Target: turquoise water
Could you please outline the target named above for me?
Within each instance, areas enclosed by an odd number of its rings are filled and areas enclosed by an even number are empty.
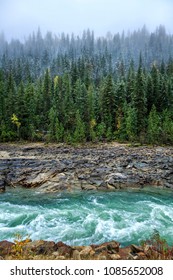
[[[173,244],[173,193],[154,194],[149,192],[95,192],[64,193],[62,194],[41,194],[34,190],[14,189],[0,195],[0,240],[14,240],[15,234],[19,233],[25,238],[28,234],[32,240],[42,239],[47,240],[62,241],[71,245],[84,245],[100,243],[113,240],[119,241],[122,247],[132,243],[139,244],[141,240],[145,240],[153,234],[154,230],[158,230],[161,236],[166,239],[169,244]]]

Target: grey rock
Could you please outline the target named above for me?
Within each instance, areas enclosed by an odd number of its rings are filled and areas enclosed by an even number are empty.
[[[47,146],[36,144],[24,145],[3,145],[3,156],[0,162],[0,190],[4,191],[5,184],[12,186],[22,186],[28,188],[38,188],[44,192],[51,192],[76,189],[83,190],[94,190],[111,189],[109,190],[128,188],[142,188],[147,185],[161,186],[166,189],[173,189],[173,148],[167,147],[160,148],[142,147],[127,147],[124,145],[111,143],[113,144],[104,144],[93,147],[77,147],[77,148],[60,145]]]

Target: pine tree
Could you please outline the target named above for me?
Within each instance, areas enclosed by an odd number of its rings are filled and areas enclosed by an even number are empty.
[[[16,86],[13,76],[12,72],[10,72],[7,80],[5,86],[4,94],[5,98],[5,112],[7,128],[8,126],[10,130],[11,129],[12,129],[11,123],[10,119],[12,114],[13,113],[17,113],[16,105],[17,101]],[[13,112],[12,111],[13,109]]]
[[[146,80],[143,69],[142,68],[142,58],[140,54],[139,66],[138,69],[136,76],[135,83],[135,87],[132,99],[132,106],[134,109],[136,113],[137,123],[137,134],[140,138],[140,141],[143,141],[143,138],[145,134],[146,126],[146,116],[147,110],[146,105],[147,101],[146,96]]]
[[[160,131],[161,133],[160,129],[161,123],[160,118],[156,110],[156,109],[155,105],[153,105],[148,118],[148,123],[147,136],[149,143],[154,144],[158,143],[160,139]]]
[[[74,132],[73,141],[76,142],[84,142],[85,140],[85,127],[79,112],[79,110],[77,110],[76,115],[76,127]]]
[[[26,107],[27,113],[27,122],[28,136],[29,140],[31,140],[33,141],[35,136],[36,124],[37,124],[36,121],[37,117],[36,116],[36,106],[37,101],[36,98],[36,94],[33,85],[30,83],[28,83],[25,87],[25,97],[24,95],[25,102],[27,109]]]
[[[5,116],[5,99],[4,92],[5,88],[3,80],[3,74],[0,70],[0,125]]]
[[[126,141],[128,137],[127,135],[126,126],[128,124],[126,124],[128,108],[128,107],[126,100],[122,106],[122,108],[119,107],[117,113],[117,131],[115,132],[115,136],[118,140],[122,141]]]
[[[115,93],[115,88],[113,80],[111,75],[108,75],[103,85],[101,94],[101,106],[102,122],[106,125],[107,129],[111,130],[111,132],[115,131],[116,127],[116,112]]]
[[[95,141],[96,137],[96,132],[95,130],[96,126],[97,122],[96,124],[95,107],[95,94],[94,89],[92,85],[90,85],[88,89],[88,102],[87,100],[88,106],[88,110],[89,126],[89,133],[88,131],[89,136],[88,139],[92,141]]]
[[[29,116],[28,109],[25,98],[25,88],[23,82],[21,82],[18,88],[17,96],[16,109],[17,115],[20,120],[21,124],[20,133],[20,137],[23,139],[27,139],[29,135],[28,134],[28,128]]]
[[[20,137],[20,131],[21,123],[18,118],[14,113],[11,118],[11,122],[16,126],[17,130],[17,133],[19,139]]]
[[[147,108],[147,116],[150,112],[153,104],[153,83],[152,78],[150,73],[147,75],[147,79],[146,84],[147,82],[146,89],[146,96],[147,102],[146,106]]]
[[[69,133],[73,130],[75,123],[75,105],[74,100],[72,96],[72,90],[70,78],[66,73],[62,78],[62,87],[60,93],[61,94],[60,98],[60,102],[58,105],[58,112],[61,112],[61,117],[59,113],[58,116],[59,120],[63,125],[65,130],[69,131]],[[61,105],[61,109],[60,107]]]
[[[55,140],[56,132],[56,116],[57,118],[56,113],[56,109],[54,105],[53,107],[51,107],[49,114],[49,125],[48,130],[49,128],[48,136],[49,134],[49,139],[53,141]]]
[[[79,110],[79,112],[83,121],[86,125],[89,123],[88,105],[88,102],[87,89],[85,85],[86,84],[81,83],[81,81],[82,80],[78,79],[75,85],[75,91],[74,89],[75,99],[75,104],[76,110]]]
[[[160,101],[161,97],[160,94],[161,96],[160,85],[159,87],[160,83],[160,75],[159,70],[156,65],[157,64],[153,64],[151,72],[152,85],[152,89],[150,101],[153,106],[153,103],[156,107],[157,111],[161,112],[160,104],[161,106]]]
[[[173,125],[172,112],[171,112],[166,109],[162,112],[162,117],[161,134],[161,141],[166,144],[173,144]]]
[[[96,134],[98,138],[99,141],[102,141],[106,136],[106,127],[105,123],[102,122],[98,124],[96,128]]]
[[[130,63],[130,65],[127,76],[126,87],[126,100],[128,104],[132,102],[132,96],[134,95],[135,85],[135,75],[134,64],[133,59]]]
[[[62,124],[62,123],[59,122],[58,117],[56,117],[55,128],[55,137],[57,142],[63,142],[64,140],[64,133],[65,135],[64,131],[64,128]]]
[[[50,74],[50,72],[47,68],[44,78],[43,85],[43,97],[42,101],[43,103],[43,107],[42,109],[44,113],[43,118],[43,120],[44,124],[43,124],[45,129],[47,130],[48,127],[47,124],[48,117],[49,111],[51,107],[52,90],[52,86]]]
[[[130,106],[127,111],[126,126],[126,131],[129,141],[134,142],[136,139],[137,141],[137,116],[136,109]]]

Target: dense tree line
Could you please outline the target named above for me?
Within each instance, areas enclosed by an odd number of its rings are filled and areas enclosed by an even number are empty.
[[[34,141],[41,140],[72,143],[76,142],[110,140],[116,139],[123,141],[139,141],[143,143],[164,143],[169,144],[173,143],[173,58],[173,36],[167,34],[164,27],[160,26],[154,33],[149,33],[145,27],[132,33],[112,35],[108,33],[106,37],[100,38],[95,38],[94,33],[89,30],[83,32],[82,36],[66,35],[54,36],[49,31],[43,39],[40,30],[28,38],[23,43],[17,40],[12,40],[9,44],[5,39],[2,33],[0,37],[0,141],[11,141],[21,139]]]

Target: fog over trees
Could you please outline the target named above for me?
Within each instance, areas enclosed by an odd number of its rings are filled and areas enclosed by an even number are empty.
[[[12,141],[21,139],[30,141],[41,140],[72,143],[77,142],[109,140],[130,141],[139,141],[143,143],[164,143],[169,144],[173,142],[173,36],[166,32],[165,27],[161,25],[154,32],[150,33],[145,26],[133,32],[113,34],[109,33],[104,37],[95,37],[93,30],[85,30],[81,36],[62,33],[59,37],[49,32],[43,37],[40,30],[26,38],[23,43],[18,40],[6,41],[3,32],[0,36],[0,141]]]

